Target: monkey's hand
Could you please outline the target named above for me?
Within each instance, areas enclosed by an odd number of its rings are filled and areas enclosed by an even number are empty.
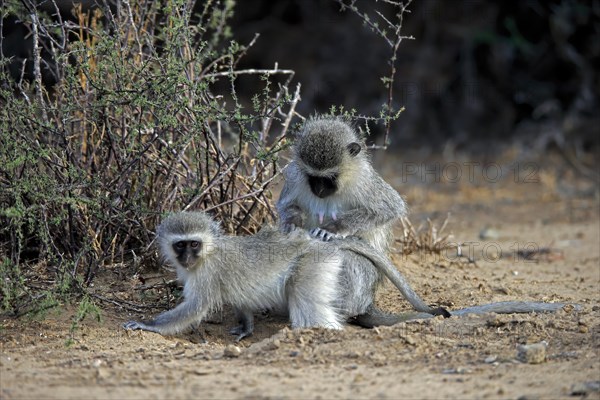
[[[283,233],[287,234],[293,231],[298,227],[304,227],[304,214],[301,209],[297,206],[291,205],[284,210],[281,214],[280,228]]]
[[[127,330],[141,330],[153,332],[157,333],[161,333],[154,326],[142,322],[134,321],[129,321],[123,324],[123,328]]]
[[[321,228],[314,228],[309,232],[310,236],[316,239],[326,242],[328,242],[334,239],[342,239],[345,237],[344,236],[334,233],[331,232]]]

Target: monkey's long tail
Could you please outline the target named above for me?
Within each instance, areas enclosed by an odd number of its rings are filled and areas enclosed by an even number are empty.
[[[404,297],[408,300],[415,310],[432,315],[443,315],[448,318],[450,315],[445,309],[441,308],[433,309],[420,298],[403,276],[395,267],[388,258],[383,256],[370,246],[361,240],[348,238],[341,240],[337,240],[336,244],[340,249],[352,251],[370,260],[378,270],[384,274],[399,290]]]
[[[459,317],[471,314],[495,313],[502,314],[525,313],[544,313],[555,312],[568,305],[572,305],[575,311],[581,310],[582,306],[578,304],[564,303],[551,303],[520,301],[505,301],[470,307],[449,312],[450,314]],[[349,322],[367,328],[372,328],[378,326],[390,326],[402,322],[431,318],[435,316],[425,312],[411,312],[394,314],[382,311],[373,306],[364,314],[355,316],[349,320]]]
[[[499,302],[476,306],[468,307],[460,310],[450,311],[451,315],[461,316],[469,314],[498,313],[499,314],[526,313],[539,313],[554,312],[566,306],[569,303],[550,303],[523,301],[506,301],[502,302]],[[582,305],[572,304],[575,310],[580,310]]]

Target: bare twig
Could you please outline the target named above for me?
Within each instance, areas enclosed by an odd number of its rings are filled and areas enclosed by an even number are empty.
[[[391,34],[386,30],[381,28],[378,23],[370,18],[366,12],[361,12],[356,5],[357,0],[351,0],[348,5],[342,0],[336,0],[341,6],[342,11],[348,8],[355,14],[374,32],[386,42],[391,49],[391,53],[389,61],[390,65],[390,71],[388,76],[382,79],[388,92],[386,108],[385,109],[385,132],[383,144],[369,147],[372,149],[387,149],[390,143],[389,138],[391,130],[391,124],[400,114],[404,109],[403,107],[395,112],[393,104],[394,84],[396,73],[396,64],[398,49],[403,40],[408,39],[414,39],[414,36],[406,36],[401,33],[404,20],[404,14],[411,11],[407,9],[413,0],[408,0],[405,2],[386,0],[384,2],[391,5],[397,10],[395,15],[396,21],[391,21],[378,10],[374,10],[377,15],[393,33]]]
[[[48,117],[46,109],[47,109],[43,96],[43,90],[41,72],[40,66],[41,52],[39,45],[39,21],[37,13],[32,13],[30,16],[32,24],[33,34],[33,57],[35,86],[35,91],[44,122],[48,124]]]
[[[203,75],[204,78],[219,77],[228,77],[232,76],[253,74],[258,75],[265,75],[286,74],[295,75],[295,70],[279,69],[246,69],[244,70],[237,70],[220,72],[214,73],[210,73]]]

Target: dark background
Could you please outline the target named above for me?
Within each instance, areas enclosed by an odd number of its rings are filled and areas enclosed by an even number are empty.
[[[403,34],[414,36],[415,40],[405,40],[399,47],[394,99],[395,109],[403,106],[407,109],[392,126],[391,145],[425,145],[438,150],[448,145],[486,151],[517,143],[539,152],[561,140],[577,146],[578,151],[588,152],[598,148],[598,119],[600,85],[598,70],[600,58],[600,1],[541,1],[416,0],[410,6],[411,13],[405,16]],[[303,114],[327,111],[331,105],[342,105],[366,115],[377,115],[387,100],[387,92],[379,78],[388,74],[391,49],[362,23],[361,19],[350,11],[340,12],[340,5],[330,0],[248,0],[237,3],[233,26],[234,38],[247,44],[257,31],[261,36],[240,66],[270,68],[278,61],[280,68],[294,68],[298,82],[302,82],[302,99],[298,110]],[[355,4],[373,16],[372,8],[376,7],[391,19],[394,11],[383,2],[359,1]],[[372,128],[381,133],[383,126]]]
[[[542,152],[553,146],[568,146],[578,155],[587,154],[596,159],[599,142],[597,133],[600,85],[598,70],[600,63],[600,0],[579,1],[571,0],[490,1],[478,0],[415,0],[409,7],[411,13],[405,16],[403,34],[414,36],[415,40],[405,40],[399,47],[394,89],[394,108],[406,107],[405,112],[393,123],[390,137],[392,146],[425,146],[434,151],[448,148],[490,152],[517,145],[533,152]],[[356,110],[360,115],[377,116],[387,100],[387,92],[380,79],[389,75],[391,50],[385,41],[369,30],[357,15],[349,11],[342,12],[338,3],[332,0],[244,0],[237,3],[231,25],[235,40],[247,45],[257,32],[261,36],[241,62],[239,68],[272,68],[277,61],[279,67],[296,70],[295,81],[302,83],[302,99],[297,110],[304,115],[328,111],[333,104]],[[17,21],[7,18],[3,23],[3,54],[19,62],[31,53],[31,34]],[[390,20],[394,19],[394,8],[382,1],[356,1],[356,6],[377,20],[374,9],[380,10]],[[238,89],[249,98],[263,88],[262,83],[240,80]],[[373,141],[381,141],[382,125],[372,124]],[[64,16],[69,17],[70,1],[60,0]],[[38,1],[42,8],[51,6],[48,1]],[[195,5],[200,9],[205,3],[200,1]]]

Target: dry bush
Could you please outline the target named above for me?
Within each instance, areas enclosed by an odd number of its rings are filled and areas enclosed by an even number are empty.
[[[25,21],[33,40],[33,58],[24,61],[20,76],[10,75],[10,60],[2,58],[0,75],[0,202],[1,214],[0,239],[3,255],[0,270],[2,281],[2,309],[20,313],[48,295],[38,295],[39,290],[60,288],[59,293],[77,293],[92,282],[101,268],[148,255],[142,262],[155,262],[149,250],[156,224],[165,213],[175,210],[203,209],[213,214],[230,233],[249,233],[274,216],[269,199],[269,187],[279,172],[277,159],[295,115],[295,107],[300,97],[300,87],[290,88],[294,71],[275,68],[268,70],[240,70],[236,66],[252,44],[243,45],[230,41],[227,23],[232,13],[233,2],[207,2],[194,14],[194,2],[181,0],[168,2],[124,1],[114,8],[101,7],[92,11],[74,10],[75,20],[52,18],[36,10],[36,3],[29,1],[5,9]],[[242,98],[236,89],[242,79],[261,79],[264,89],[250,98]],[[55,76],[58,83],[51,87],[42,85],[42,72]],[[26,79],[27,62],[33,63],[33,80]]]
[[[292,86],[293,69],[241,69],[238,65],[259,36],[244,45],[232,40],[228,23],[233,13],[234,1],[207,1],[183,0],[157,1],[139,0],[97,1],[98,7],[92,10],[74,9],[72,18],[62,18],[57,3],[24,0],[2,8],[2,22],[8,15],[26,28],[33,44],[31,57],[16,61],[2,57],[0,64],[0,246],[5,257],[0,260],[1,298],[0,309],[18,314],[57,304],[57,299],[85,293],[99,272],[109,267],[121,277],[136,277],[140,266],[156,264],[152,247],[155,227],[166,212],[199,209],[212,213],[228,233],[243,234],[255,232],[260,225],[275,218],[268,189],[281,171],[277,163],[280,151],[286,147],[286,135],[299,117],[295,111],[300,98],[300,85]],[[349,9],[390,46],[390,75],[382,78],[388,99],[378,116],[364,116],[332,106],[332,113],[348,114],[366,123],[376,121],[387,126],[383,147],[387,146],[391,122],[398,117],[403,108],[394,106],[392,91],[398,47],[405,37],[400,32],[406,5],[388,0],[386,4],[399,10],[392,21],[377,12],[382,28],[352,2],[340,2],[342,10]],[[260,82],[262,89],[246,96],[239,88],[247,81]],[[84,296],[82,316],[88,314],[91,302]],[[49,7],[51,16],[36,7]]]

